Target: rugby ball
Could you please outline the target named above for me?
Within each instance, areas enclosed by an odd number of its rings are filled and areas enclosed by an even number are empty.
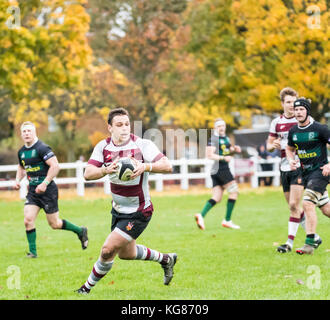
[[[134,163],[131,158],[122,158],[118,161],[117,166],[117,170],[116,174],[119,180],[124,181],[129,181],[132,174],[135,169]]]

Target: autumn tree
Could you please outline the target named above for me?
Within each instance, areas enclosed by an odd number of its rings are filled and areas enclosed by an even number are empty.
[[[328,54],[329,50],[329,5],[324,1],[309,1],[295,0],[291,1],[263,0],[258,2],[250,0],[235,1],[231,0],[196,0],[190,2],[184,18],[183,27],[188,30],[185,37],[184,45],[175,47],[172,53],[172,69],[169,74],[164,73],[167,86],[163,94],[171,99],[166,108],[161,109],[165,116],[174,120],[178,125],[193,126],[209,125],[212,118],[222,116],[233,127],[250,126],[251,114],[263,112],[270,113],[282,111],[278,96],[281,89],[286,86],[294,87],[300,95],[310,97],[313,101],[313,115],[319,120],[329,108],[329,81],[330,67]],[[190,61],[189,66],[184,66],[181,61]]]
[[[36,96],[43,91],[50,91],[55,87],[70,88],[79,82],[80,69],[89,63],[91,52],[85,35],[89,26],[89,18],[82,6],[83,0],[72,2],[67,2],[63,0],[31,1],[18,2],[1,0],[0,23],[0,45],[1,49],[0,58],[0,92],[9,96],[15,101],[19,101],[23,98]]]
[[[91,62],[91,51],[86,36],[89,26],[89,17],[84,8],[84,0],[73,1],[57,0],[9,1],[0,0],[0,76],[0,102],[1,114],[6,114],[11,122],[17,124],[27,120],[33,121],[38,124],[42,123],[46,124],[48,120],[48,115],[55,115],[60,124],[68,124],[62,126],[62,132],[70,132],[67,119],[74,113],[79,116],[83,107],[76,95],[76,90],[81,92],[81,88],[84,82],[84,70]]]
[[[184,16],[184,22],[176,34],[176,39],[172,44],[170,68],[168,72],[164,72],[162,78],[166,84],[164,94],[170,99],[160,109],[164,117],[172,119],[175,123],[184,127],[212,127],[214,118],[223,117],[229,125],[233,127],[237,126],[235,114],[242,106],[246,106],[246,95],[244,85],[241,78],[242,61],[245,56],[245,45],[232,22],[231,1],[227,0],[205,0],[203,1],[191,1]]]
[[[158,115],[156,109],[158,101],[157,77],[160,71],[158,67],[161,60],[165,58],[168,54],[170,40],[174,31],[180,24],[180,13],[184,11],[186,4],[186,0],[161,0],[157,1],[139,0],[124,0],[112,1],[90,0],[89,5],[89,12],[91,16],[91,30],[90,34],[91,44],[96,56],[103,62],[109,64],[121,72],[132,85],[131,96],[136,97],[129,108],[134,117],[142,117],[147,127],[154,127],[157,123]]]
[[[233,23],[239,28],[243,28],[247,31],[243,33],[246,47],[246,58],[244,62],[245,70],[243,74],[245,82],[249,88],[251,102],[261,105],[265,111],[277,111],[281,110],[278,98],[278,93],[283,87],[290,86],[296,89],[300,95],[312,98],[312,113],[317,120],[321,120],[330,105],[329,89],[330,62],[328,54],[330,49],[329,40],[330,33],[329,24],[330,13],[329,2],[324,0],[316,1],[306,1],[298,0],[288,1],[264,0],[255,5],[255,1],[247,0],[233,2]]]
[[[67,156],[66,161],[71,162],[77,159],[81,152],[82,148],[81,144],[90,144],[88,139],[82,139],[82,134],[78,129],[78,124],[83,116],[100,113],[106,121],[110,108],[106,103],[120,101],[128,82],[122,74],[108,66],[93,66],[91,63],[83,72],[82,80],[78,85],[71,89],[58,89],[48,94],[47,99],[50,104],[48,110],[48,114],[54,118],[61,134],[65,146],[64,151]]]
[[[25,100],[26,110],[18,110],[14,105],[11,113],[14,121],[21,121],[20,115],[27,111],[33,113],[39,109],[33,110],[33,106],[27,107],[30,101],[43,97],[44,92],[50,92],[55,88],[71,88],[79,83],[81,74],[80,69],[89,64],[91,52],[85,36],[88,29],[89,18],[81,5],[82,1],[69,2],[57,0],[41,1],[31,1],[19,3],[14,1],[10,2],[12,10],[17,10],[20,23],[19,25],[4,23],[12,20],[10,10],[6,11],[9,2],[1,0],[1,26],[0,83],[0,90],[3,96],[9,97],[15,105]]]

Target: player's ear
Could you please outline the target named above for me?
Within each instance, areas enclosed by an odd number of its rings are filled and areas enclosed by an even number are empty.
[[[108,125],[108,130],[111,135],[112,133],[112,127],[109,123]]]

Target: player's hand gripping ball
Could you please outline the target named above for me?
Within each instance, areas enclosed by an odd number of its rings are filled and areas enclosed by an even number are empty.
[[[129,181],[132,174],[135,169],[134,163],[132,159],[127,157],[128,158],[122,158],[118,160],[117,165],[117,169],[116,174],[119,180],[124,181]]]

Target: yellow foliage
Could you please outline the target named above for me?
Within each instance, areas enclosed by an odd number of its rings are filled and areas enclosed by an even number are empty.
[[[49,106],[49,101],[45,99],[32,99],[34,100],[23,99],[19,104],[13,105],[10,113],[9,120],[15,123],[15,124],[19,124],[25,121],[32,121],[37,127],[41,124],[44,124],[48,122],[47,110]]]
[[[111,109],[109,107],[103,106],[105,107],[99,108],[98,107],[97,112],[105,119],[103,120],[107,120],[108,116],[109,113]]]
[[[238,69],[243,72],[242,78],[245,84],[250,90],[249,104],[259,105],[266,111],[270,112],[280,109],[278,94],[283,87],[290,86],[296,89],[299,93],[317,100],[327,95],[328,87],[325,82],[329,82],[329,41],[330,31],[328,23],[330,15],[326,8],[326,1],[322,0],[315,2],[311,1],[293,0],[294,11],[285,6],[283,1],[267,0],[256,2],[252,0],[233,1],[232,9],[233,13],[233,23],[243,23],[248,31],[243,34],[246,45],[246,59],[245,63],[248,67],[245,73],[242,68]],[[307,15],[307,6],[316,4],[320,11],[320,19],[321,25],[316,30],[307,25],[311,17]]]
[[[86,101],[84,96],[67,95],[68,89],[76,88],[80,95],[83,90],[82,81],[84,75],[83,71],[91,62],[92,52],[87,40],[86,34],[89,28],[90,18],[83,6],[87,0],[68,1],[64,0],[48,0],[28,2],[0,0],[0,31],[2,36],[0,40],[0,46],[2,50],[0,54],[0,71],[3,76],[0,79],[0,89],[9,92],[9,97],[13,102],[9,113],[10,120],[16,124],[28,119],[37,123],[47,123],[50,105],[49,94],[56,98],[53,100],[52,111],[59,106],[63,108],[56,114],[56,120],[70,122],[75,121],[81,116],[85,114],[84,105]],[[15,28],[10,28],[4,23],[14,14],[6,11],[9,5],[20,7],[20,20],[25,24]],[[43,8],[47,8],[48,19],[40,20],[39,14]],[[57,98],[60,103],[56,104]]]
[[[91,143],[94,148],[96,144],[100,141],[108,137],[108,136],[103,133],[99,131],[95,131],[94,133],[88,136],[88,138]]]
[[[213,125],[214,119],[221,117],[229,124],[232,124],[232,120],[231,116],[227,114],[224,107],[215,105],[210,106],[206,106],[196,102],[193,106],[190,106],[185,104],[175,105],[177,106],[171,105],[167,106],[162,114],[163,120],[172,120],[175,125],[181,126],[184,128],[203,128],[206,126],[212,129]]]

